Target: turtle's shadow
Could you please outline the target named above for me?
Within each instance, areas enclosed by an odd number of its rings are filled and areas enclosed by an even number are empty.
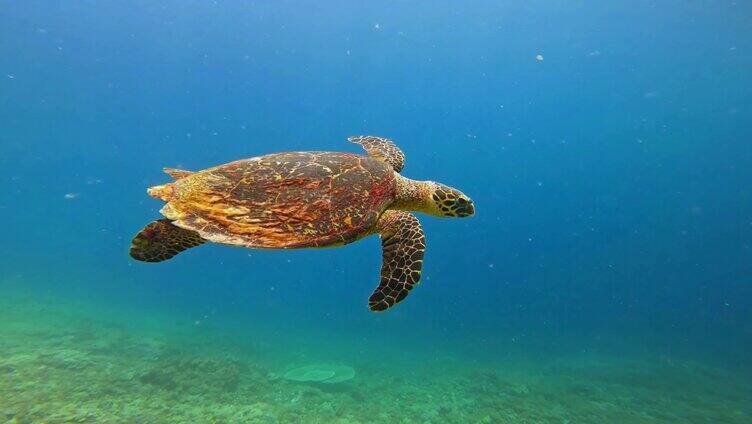
[[[299,382],[295,384],[302,388],[314,388],[326,393],[335,394],[351,394],[357,393],[356,386],[349,384],[342,383],[328,384],[317,382]]]

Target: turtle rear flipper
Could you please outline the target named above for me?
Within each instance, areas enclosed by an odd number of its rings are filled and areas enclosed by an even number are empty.
[[[165,167],[163,170],[166,174],[170,175],[173,179],[177,180],[191,175],[195,172],[181,169]]]
[[[404,299],[412,288],[419,283],[422,269],[425,246],[425,236],[419,221],[413,214],[404,211],[390,210],[381,215],[375,230],[379,232],[382,242],[383,258],[380,283],[369,299],[369,309],[373,311],[383,311],[393,306]]]
[[[152,262],[160,262],[171,258],[181,252],[189,248],[197,246],[205,242],[196,232],[180,228],[172,224],[170,220],[166,219],[161,219],[150,223],[145,227],[134,237],[129,252],[131,257],[139,261]]]

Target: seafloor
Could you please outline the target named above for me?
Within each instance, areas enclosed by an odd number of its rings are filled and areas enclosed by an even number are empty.
[[[365,352],[342,355],[357,372],[355,378],[339,384],[296,383],[279,378],[286,368],[332,358],[317,358],[309,352],[299,357],[275,354],[274,342],[244,341],[261,337],[223,328],[205,328],[197,323],[164,313],[129,310],[35,293],[21,293],[0,287],[0,423],[452,423],[752,423],[752,384],[743,375],[688,359],[646,355],[633,356],[580,353],[537,355],[534,361],[522,355],[498,361],[463,363],[460,358],[439,354],[424,358],[372,357]]]

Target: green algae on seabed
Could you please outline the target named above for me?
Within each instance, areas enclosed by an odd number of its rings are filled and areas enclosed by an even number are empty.
[[[190,331],[192,323],[156,332],[157,324],[166,321],[165,317],[140,313],[138,325],[125,325],[132,320],[132,311],[104,310],[88,304],[13,298],[12,293],[0,293],[0,423],[30,424],[35,423],[322,423],[347,424],[394,423],[662,423],[750,423],[752,391],[748,378],[691,361],[599,356],[555,357],[530,363],[523,361],[471,366],[456,360],[456,365],[439,364],[432,366],[429,356],[422,360],[431,366],[409,368],[404,358],[363,357],[363,351],[353,350],[350,357],[358,359],[358,377],[341,385],[307,384],[267,377],[278,366],[253,349],[227,344],[239,334]]]

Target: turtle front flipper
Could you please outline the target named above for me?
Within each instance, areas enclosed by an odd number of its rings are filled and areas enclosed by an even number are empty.
[[[189,248],[197,246],[205,242],[196,232],[180,228],[172,224],[170,220],[166,219],[161,219],[150,223],[145,227],[134,237],[129,252],[131,257],[139,261],[152,262],[160,262],[171,258],[181,252]]]
[[[374,136],[365,136],[361,135],[348,137],[348,141],[362,146],[367,151],[368,155],[376,159],[389,164],[396,172],[400,172],[404,168],[405,154],[398,148],[394,142],[386,138]]]
[[[369,299],[369,309],[373,311],[383,311],[393,306],[404,299],[412,288],[419,283],[423,262],[425,247],[425,236],[419,221],[413,214],[404,211],[388,210],[382,214],[374,230],[379,233],[382,241],[383,258],[380,283]]]

